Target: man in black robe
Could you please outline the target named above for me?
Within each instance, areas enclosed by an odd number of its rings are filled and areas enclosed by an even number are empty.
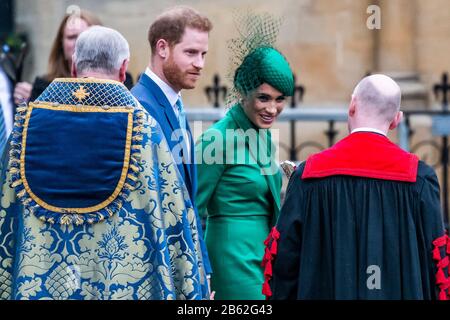
[[[310,157],[298,167],[290,179],[284,204],[277,224],[266,241],[267,248],[263,263],[266,281],[263,290],[267,297],[273,299],[448,299],[450,282],[448,272],[450,241],[443,228],[438,180],[433,169],[421,161],[414,155],[399,148],[386,137],[388,131],[395,128],[401,120],[403,114],[399,110],[401,97],[400,88],[391,78],[383,75],[373,75],[363,79],[354,90],[348,113],[349,135],[331,148]]]

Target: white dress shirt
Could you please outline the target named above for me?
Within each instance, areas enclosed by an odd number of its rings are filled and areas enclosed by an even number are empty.
[[[378,129],[367,127],[360,127],[351,131],[351,135],[352,134],[356,132],[372,132],[380,134],[384,136],[386,136],[386,133]]]
[[[179,116],[178,106],[175,104],[181,97],[180,92],[176,92],[165,82],[154,73],[151,69],[147,67],[144,73],[153,80],[163,92],[172,107],[175,114],[178,119]],[[188,154],[187,156],[189,160],[190,158],[191,149],[189,136],[187,132],[183,132]]]
[[[172,106],[176,116],[178,117],[178,108],[176,105],[177,100],[182,98],[181,97],[180,92],[175,92],[167,83],[162,80],[149,68],[147,68],[145,72],[145,74],[153,80],[163,92],[170,104]]]

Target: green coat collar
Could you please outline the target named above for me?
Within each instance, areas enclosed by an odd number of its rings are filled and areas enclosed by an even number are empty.
[[[268,150],[268,156],[270,160],[270,167],[260,161],[259,155],[253,155],[261,169],[267,172],[265,175],[266,180],[273,197],[275,203],[274,207],[275,211],[275,217],[274,224],[278,217],[280,209],[280,198],[281,186],[279,182],[279,170],[274,158],[275,150],[276,146],[272,143],[270,130],[265,130],[259,129],[249,120],[240,104],[237,104],[230,109],[229,113],[239,128],[243,129],[245,131],[251,129],[258,130],[257,141],[259,148],[264,148],[261,150]],[[270,172],[269,168],[277,168],[275,173]],[[271,146],[270,150],[266,147],[269,143]],[[252,151],[252,148],[248,149]]]

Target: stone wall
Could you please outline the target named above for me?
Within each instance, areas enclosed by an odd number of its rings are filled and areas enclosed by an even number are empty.
[[[382,72],[395,76],[400,83],[404,94],[404,107],[439,108],[431,89],[433,84],[439,80],[443,71],[450,71],[450,13],[448,0],[226,0],[95,0],[16,0],[16,27],[29,35],[31,47],[25,70],[25,79],[31,81],[38,75],[46,72],[48,54],[59,23],[68,6],[75,5],[95,12],[107,26],[117,29],[129,40],[132,55],[129,69],[135,78],[143,71],[148,63],[150,51],[146,38],[149,25],[157,15],[165,9],[174,5],[183,4],[191,6],[208,15],[215,25],[211,34],[206,66],[202,77],[196,90],[183,92],[186,107],[210,107],[204,92],[204,87],[211,84],[214,73],[219,73],[227,85],[225,77],[229,71],[229,54],[226,41],[236,35],[233,20],[233,12],[242,12],[249,9],[259,12],[271,12],[283,17],[283,24],[277,44],[279,49],[285,54],[296,74],[299,83],[306,87],[303,104],[344,105],[349,101],[353,87],[368,72]],[[323,133],[328,128],[326,123],[297,123],[297,144],[313,139],[326,147],[328,141]],[[413,144],[419,139],[431,139],[429,120],[419,118],[412,123],[416,129]],[[370,5],[377,5],[381,10],[381,29],[369,30],[366,22],[370,15],[367,10]],[[289,124],[277,123],[274,129],[280,129],[278,135],[284,145],[289,145]],[[347,134],[345,122],[335,125],[339,132],[336,139],[340,139]],[[312,147],[297,156],[303,160],[309,153],[318,151]],[[280,153],[280,159],[288,159],[288,152],[282,149]],[[396,132],[391,132],[390,137],[396,140]]]
[[[246,10],[269,11],[284,17],[284,22],[277,45],[287,56],[301,83],[306,87],[305,103],[330,103],[347,101],[356,82],[369,71],[416,73],[427,91],[434,82],[439,80],[441,72],[450,69],[448,54],[450,50],[450,11],[446,9],[448,0],[340,0],[279,0],[276,5],[270,0],[190,0],[185,1],[113,0],[16,0],[16,27],[27,32],[31,41],[31,54],[27,61],[25,78],[31,81],[36,75],[45,73],[50,47],[59,22],[67,7],[73,4],[96,12],[105,25],[112,27],[123,33],[130,43],[132,52],[130,71],[136,77],[148,63],[149,50],[146,38],[148,26],[158,13],[166,8],[178,4],[189,5],[207,14],[214,23],[205,71],[197,90],[185,93],[187,105],[204,106],[208,104],[202,88],[211,82],[214,72],[225,76],[229,68],[226,40],[234,36],[233,12]],[[371,3],[381,7],[381,30],[369,30],[365,24],[369,14],[365,11]]]
[[[445,0],[432,0],[424,1],[416,0],[416,27],[415,47],[417,58],[417,71],[420,75],[422,80],[427,86],[427,88],[431,88],[433,83],[440,81],[442,72],[446,71],[450,73],[450,18],[449,1]],[[433,105],[436,101],[429,89],[430,97],[430,101]]]

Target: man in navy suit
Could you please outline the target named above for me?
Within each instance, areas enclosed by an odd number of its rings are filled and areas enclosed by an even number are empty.
[[[180,92],[184,89],[194,89],[204,66],[208,45],[209,33],[212,28],[212,24],[209,19],[191,8],[183,6],[179,6],[168,10],[157,17],[149,29],[148,38],[151,48],[151,56],[149,66],[142,75],[136,85],[131,91],[141,104],[159,123],[169,144],[170,149],[193,202],[195,201],[196,183],[195,155],[193,151],[194,143],[189,125],[186,119]],[[210,265],[206,265],[206,270],[211,273]],[[209,259],[204,258],[205,264],[209,264]],[[206,246],[202,241],[201,246]]]

